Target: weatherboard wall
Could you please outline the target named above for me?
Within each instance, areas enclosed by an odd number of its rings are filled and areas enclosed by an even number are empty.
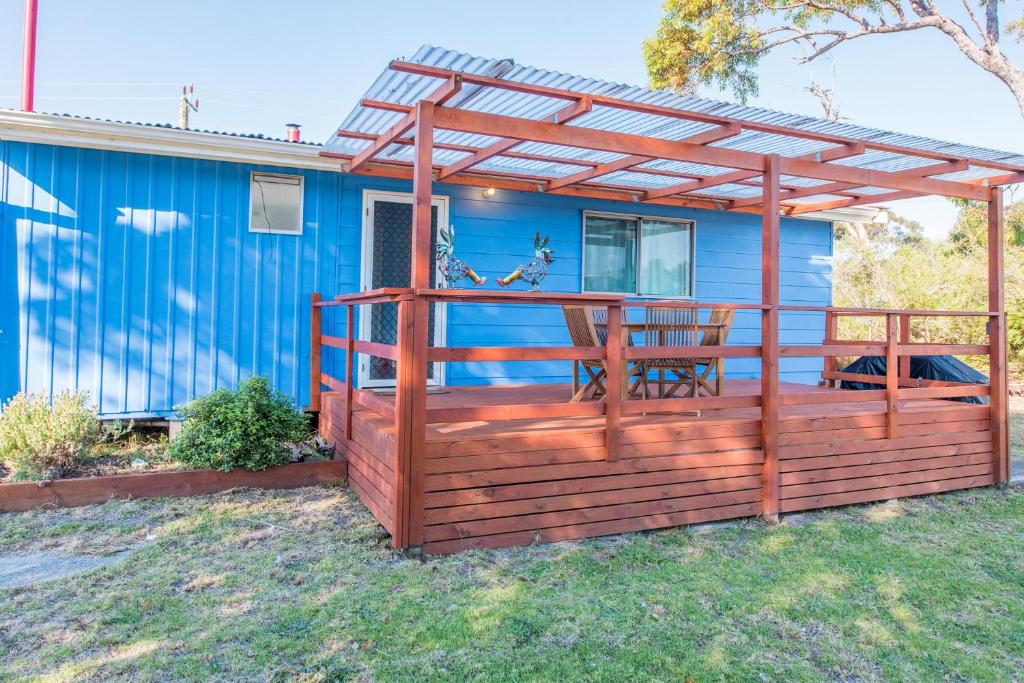
[[[255,373],[266,375],[301,406],[308,401],[308,296],[316,290],[327,296],[359,290],[363,190],[410,191],[409,182],[235,163],[0,141],[0,400],[22,390],[51,394],[70,387],[89,391],[104,416],[165,416],[177,405]],[[487,286],[531,257],[535,231],[550,235],[556,258],[544,287],[550,291],[580,291],[583,210],[689,217],[697,223],[696,294],[700,300],[756,303],[760,296],[760,217],[499,190],[491,199],[476,188],[438,184],[434,193],[450,197],[450,220],[457,228],[457,253],[489,279]],[[550,306],[450,306],[447,312],[447,343],[452,346],[568,343],[560,311]],[[781,299],[785,303],[824,305],[831,301],[831,231],[829,223],[786,219],[782,223]],[[249,173],[253,170],[301,173],[306,177],[302,236],[258,234],[248,232]],[[452,384],[551,382],[568,380],[569,363],[451,363],[446,380]],[[822,340],[820,314],[783,314],[781,343],[817,343]],[[783,359],[783,377],[789,381],[816,381],[820,359]],[[740,312],[729,342],[755,345],[760,339],[758,315]],[[756,376],[757,359],[729,359],[727,368],[732,376]],[[324,350],[328,367],[335,360]]]

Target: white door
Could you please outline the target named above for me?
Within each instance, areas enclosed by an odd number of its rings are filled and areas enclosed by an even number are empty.
[[[385,287],[410,287],[413,194],[364,190],[363,198],[361,290],[365,291]],[[388,344],[397,344],[397,303],[360,305],[359,337],[364,340]],[[360,387],[394,387],[396,375],[394,362],[386,359],[359,354],[359,369]],[[432,200],[432,216],[431,261],[434,266],[430,287],[436,287],[439,280],[433,246],[436,242],[437,225],[448,225],[448,198],[435,196]],[[429,333],[429,343],[441,347],[445,340],[445,305],[436,303],[431,310],[432,327]],[[432,363],[428,370],[428,385],[443,385],[444,364]]]

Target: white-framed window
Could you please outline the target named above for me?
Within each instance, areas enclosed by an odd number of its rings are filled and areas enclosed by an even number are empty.
[[[252,172],[250,184],[249,226],[250,232],[302,235],[303,194],[304,176],[298,175],[258,172]]]
[[[618,293],[630,295],[668,297],[693,297],[694,291],[695,225],[693,221],[647,216],[591,212],[583,212],[583,276],[582,291],[593,293]]]

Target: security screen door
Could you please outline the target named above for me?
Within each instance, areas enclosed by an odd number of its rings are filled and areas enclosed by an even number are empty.
[[[369,290],[386,287],[410,287],[411,267],[411,242],[413,199],[412,194],[365,191],[364,197],[362,290]],[[360,307],[360,338],[378,343],[397,344],[398,303],[386,303]],[[360,384],[364,387],[394,387],[396,378],[395,363],[389,359],[360,355]],[[432,199],[431,220],[431,287],[437,287],[438,276],[434,248],[439,220],[447,223],[448,213],[447,198],[436,197]],[[444,343],[444,304],[433,304],[430,310],[430,326],[428,334],[430,344]],[[444,370],[439,363],[432,363],[428,369],[428,383],[433,385],[442,384]]]

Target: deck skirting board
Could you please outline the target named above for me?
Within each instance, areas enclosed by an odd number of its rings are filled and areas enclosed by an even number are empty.
[[[759,515],[763,509],[763,455],[758,408],[735,408],[686,413],[623,416],[616,459],[608,460],[603,417],[577,416],[465,422],[427,426],[426,441],[417,443],[414,457],[422,458],[422,541],[425,552],[440,553],[564,540]],[[889,429],[884,401],[804,403],[782,407],[779,423],[779,510],[786,513],[989,485],[995,481],[992,427],[988,407],[934,399],[914,399],[902,403],[894,429]],[[394,424],[365,408],[355,408],[351,440],[340,443],[339,452],[349,460],[349,478],[354,492],[389,531],[397,488]],[[333,438],[344,434],[344,405],[337,393],[326,392],[320,422]],[[515,403],[522,388],[475,388],[466,394],[473,405],[485,407],[488,395]],[[430,395],[436,406],[460,399],[458,386],[448,395]],[[558,387],[543,389],[559,400]]]

